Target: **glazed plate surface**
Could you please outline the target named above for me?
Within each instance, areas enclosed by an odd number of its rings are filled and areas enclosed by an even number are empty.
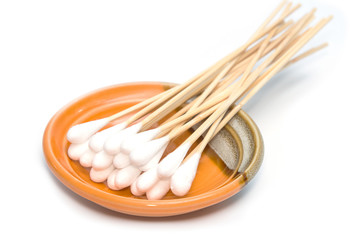
[[[71,126],[87,121],[98,119],[108,116],[168,89],[174,85],[166,83],[143,82],[145,83],[132,83],[113,86],[97,90],[75,100],[64,107],[55,114],[48,124],[43,137],[43,149],[48,166],[56,177],[65,185],[79,195],[104,207],[122,213],[140,216],[169,216],[182,214],[198,210],[220,202],[232,196],[241,190],[254,176],[260,167],[263,157],[263,143],[261,135],[256,125],[244,111],[240,111],[230,122],[212,141],[202,156],[194,183],[189,193],[183,197],[177,197],[170,192],[161,200],[148,200],[144,197],[133,197],[128,188],[120,191],[114,191],[108,188],[105,183],[96,183],[91,181],[88,174],[89,170],[84,168],[76,161],[70,160],[67,155],[67,149],[69,145],[66,139],[66,133]],[[179,138],[174,140],[169,146],[166,152],[170,152],[178,146],[191,132],[189,131]],[[241,166],[238,172],[233,172],[237,165]],[[119,119],[118,122],[124,119]]]

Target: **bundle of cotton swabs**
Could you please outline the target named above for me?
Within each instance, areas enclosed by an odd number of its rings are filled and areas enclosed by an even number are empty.
[[[130,186],[132,194],[136,196],[146,195],[148,199],[153,200],[162,199],[170,190],[177,196],[183,196],[188,193],[196,174],[201,155],[209,141],[221,130],[252,96],[278,72],[293,63],[326,46],[326,44],[313,48],[295,57],[302,47],[330,21],[332,17],[324,18],[312,26],[315,10],[310,11],[295,21],[286,19],[301,6],[283,1],[273,12],[245,44],[203,72],[186,82],[111,116],[105,118],[79,124],[70,128],[67,134],[67,139],[71,143],[67,155],[73,160],[78,160],[83,167],[91,168],[90,173],[91,179],[96,182],[105,182],[111,190],[120,190]],[[163,154],[170,141],[196,125],[198,126],[182,144],[162,159]],[[110,127],[106,126],[111,122],[130,113],[133,114],[121,122]],[[152,126],[167,117],[156,129]],[[196,144],[195,149],[188,153],[191,146]],[[180,107],[176,113],[170,116],[169,114]]]

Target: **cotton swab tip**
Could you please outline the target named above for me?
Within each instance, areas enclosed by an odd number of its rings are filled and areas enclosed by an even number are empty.
[[[93,168],[90,171],[90,177],[92,181],[97,182],[104,182],[108,177],[114,169],[114,168],[112,165],[106,169],[102,170],[97,170]]]
[[[91,121],[76,125],[70,128],[67,133],[67,138],[69,142],[74,143],[81,143],[86,141],[87,140],[94,134],[102,128],[109,123],[109,119],[107,118]]]
[[[171,187],[170,185],[171,190],[175,195],[180,197],[186,195],[189,191],[191,187],[193,181],[195,177],[198,165],[201,155],[201,153],[195,153],[195,154],[191,156],[188,160],[179,167],[171,178]]]
[[[89,143],[89,147],[95,152],[99,152],[103,149],[105,141],[111,136],[117,132],[125,128],[126,127],[126,123],[121,123],[116,125],[115,125],[104,130],[100,132],[95,133],[90,139]]]
[[[187,153],[191,146],[191,144],[187,142],[185,142],[176,149],[171,153],[166,156],[159,164],[158,167],[157,172],[160,179],[165,179],[169,178],[173,175],[184,159]]]
[[[131,185],[136,179],[140,174],[142,172],[137,168],[131,165],[127,167],[120,170],[119,171],[116,175],[115,180],[116,187],[119,189],[122,189],[127,187]]]
[[[170,181],[168,180],[161,180],[155,184],[150,190],[146,192],[146,197],[147,195],[148,200],[159,200],[163,198],[166,195],[170,188]]]
[[[114,134],[108,139],[105,141],[104,145],[104,149],[107,153],[111,155],[115,155],[119,153],[121,150],[121,148],[120,148],[124,140],[125,140],[131,136],[132,135],[136,134],[141,128],[141,123],[139,123],[119,131]]]
[[[117,174],[119,170],[117,169],[115,169],[115,171],[114,169],[108,177],[107,180],[107,185],[110,189],[114,190],[118,190],[120,189],[116,187],[115,180],[116,174]]]
[[[81,156],[79,161],[82,166],[86,168],[86,167],[90,167],[92,166],[92,162],[95,155],[95,153],[90,149],[89,149]]]
[[[113,160],[113,163],[116,168],[121,169],[126,167],[130,165],[130,160],[129,156],[121,152],[116,155],[115,156]]]
[[[138,177],[137,182],[137,189],[140,191],[145,192],[149,190],[155,185],[158,180],[157,172],[157,168],[155,167],[154,167],[143,173]]]
[[[161,149],[169,143],[169,138],[170,137],[167,136],[147,142],[144,144],[138,147],[130,153],[130,162],[136,166],[142,166],[149,162]]]
[[[88,143],[88,141],[85,142],[76,144],[75,143],[71,144],[70,145],[67,152],[68,152],[68,156],[73,160],[79,160],[82,155],[88,150],[89,150]]]
[[[138,196],[138,197],[143,195],[146,193],[138,190],[140,189],[137,188],[137,181],[135,181],[131,184],[130,188],[131,192],[134,196]]]
[[[92,162],[92,167],[97,170],[102,170],[108,168],[111,164],[112,166],[113,157],[112,155],[108,155],[105,151],[101,151],[101,152],[95,154],[94,158]]]
[[[140,166],[137,167],[142,171],[146,171],[152,168],[157,166],[162,156],[165,151],[167,146],[166,145],[157,153],[156,154],[153,158],[144,165]]]
[[[128,154],[139,146],[139,144],[142,144],[151,140],[160,132],[160,129],[158,128],[154,128],[156,129],[153,129],[136,134],[131,136],[122,143],[121,147],[121,151],[127,154]]]

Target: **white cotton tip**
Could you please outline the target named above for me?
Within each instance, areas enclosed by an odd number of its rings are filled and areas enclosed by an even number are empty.
[[[138,166],[138,168],[142,171],[146,171],[156,166],[159,162],[167,146],[166,144],[153,158],[144,165],[142,166]]]
[[[105,141],[118,131],[122,130],[126,127],[126,123],[122,123],[115,125],[104,130],[96,133],[91,137],[90,136],[89,147],[95,152],[99,152],[103,150],[104,145]]]
[[[150,190],[146,192],[147,199],[150,200],[159,200],[163,198],[166,195],[170,188],[170,180],[168,179],[164,180],[161,180],[156,183]]]
[[[171,178],[171,187],[170,185],[171,190],[175,195],[180,197],[186,195],[189,191],[196,174],[197,170],[197,169],[201,155],[200,153],[197,153],[192,156],[184,163],[179,167]]]
[[[115,178],[115,183],[117,188],[122,189],[127,187],[131,185],[137,178],[140,174],[141,172],[138,168],[131,165],[128,166],[118,171]]]
[[[88,143],[88,141],[84,141],[86,142],[76,144],[74,143],[70,144],[69,148],[68,149],[68,156],[73,160],[79,160],[82,155],[88,150],[89,150]]]
[[[92,162],[92,167],[97,170],[102,170],[108,168],[111,164],[112,166],[113,160],[113,156],[108,154],[104,151],[102,151],[100,152],[95,154],[95,155]]]
[[[159,134],[160,130],[159,128],[156,128],[154,129],[142,132],[139,133],[131,136],[122,143],[121,147],[121,151],[127,154],[130,154],[130,152],[137,148],[141,144],[143,144],[151,140]]]
[[[138,177],[137,182],[137,189],[142,192],[145,192],[149,190],[155,185],[158,180],[157,172],[157,168],[155,167],[154,167],[145,172],[144,172]]]
[[[110,138],[105,141],[104,145],[104,149],[107,153],[111,155],[115,155],[119,153],[121,150],[120,148],[124,140],[128,139],[131,136],[135,134],[141,129],[142,125],[143,124],[139,123],[132,126],[119,131],[113,134]]]
[[[109,123],[109,119],[107,118],[91,121],[76,125],[70,128],[67,133],[67,138],[69,142],[74,143],[81,143],[86,141],[87,140],[94,134],[102,128],[107,124]]]
[[[136,166],[142,166],[149,162],[161,149],[169,143],[169,139],[168,136],[167,136],[147,142],[139,146],[134,150],[130,153],[130,162]]]
[[[116,168],[121,169],[126,167],[130,165],[130,159],[128,155],[121,152],[116,155],[115,156],[113,160],[113,164]]]
[[[143,195],[146,193],[138,190],[140,189],[137,188],[137,180],[136,180],[131,184],[130,188],[131,192],[134,196],[138,196],[138,197]]]
[[[173,175],[184,159],[188,151],[191,146],[191,144],[187,142],[185,142],[164,158],[159,164],[157,170],[158,175],[160,179],[165,179],[169,178]]]
[[[95,153],[90,149],[89,149],[82,155],[81,156],[79,161],[82,166],[86,168],[86,167],[90,167],[92,166],[92,162],[95,155]]]
[[[119,170],[118,169],[114,169],[116,170],[113,170],[110,174],[107,179],[107,185],[110,189],[114,190],[118,190],[120,189],[116,187],[115,180],[116,174],[117,174]]]
[[[92,181],[97,182],[104,182],[108,177],[114,169],[114,167],[112,164],[111,166],[103,170],[97,170],[93,168],[90,171],[90,177]]]

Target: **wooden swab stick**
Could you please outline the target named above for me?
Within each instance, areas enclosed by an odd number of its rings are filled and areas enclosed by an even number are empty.
[[[208,143],[228,122],[241,108],[249,98],[250,98],[262,87],[258,87],[251,90],[247,97],[243,99],[242,103],[233,108],[221,122],[219,125],[219,122],[223,115],[220,116],[209,129],[205,137],[201,142],[184,160],[182,164],[172,177],[171,180],[171,189],[174,194],[178,196],[183,196],[187,194],[191,187],[193,179],[194,179],[201,154]],[[279,67],[278,70],[282,69],[323,48],[328,44],[323,44],[319,46],[311,49],[296,57]],[[238,172],[240,165],[240,160],[230,177],[219,187],[223,186],[231,180]],[[274,72],[268,71],[268,73],[264,75],[263,79],[269,79]],[[306,40],[301,42],[305,45]],[[288,60],[283,58],[282,60],[284,61]],[[274,71],[275,67],[271,70]],[[322,23],[326,25],[326,22]],[[329,18],[327,21],[331,20]]]
[[[206,117],[212,113],[213,113],[215,108],[213,107],[211,111],[207,111],[206,114],[203,114],[199,117],[197,117],[186,124],[184,126],[176,128],[168,135],[170,139],[174,138],[185,131],[204,119]],[[191,112],[191,110],[189,110],[189,112],[173,121],[169,122],[168,122],[160,127],[162,130],[162,134],[159,134],[159,137],[164,136],[167,132],[167,130],[175,125],[184,121],[195,114],[195,112]],[[250,66],[254,66],[257,60],[262,53],[263,48],[262,50],[254,57],[254,59],[250,65]],[[231,89],[226,89],[229,90],[221,93],[222,99],[226,98],[225,97],[230,95],[232,91]],[[214,101],[217,100],[216,104],[220,99],[220,95],[216,95],[216,97],[212,97],[213,101],[207,101],[207,102],[211,103],[215,103]],[[263,49],[264,48],[271,37],[274,32],[275,34],[275,29],[272,34],[268,37],[267,41],[264,45]],[[200,108],[196,110],[196,114],[201,111],[204,111]],[[249,70],[244,74],[245,78],[250,72],[250,70]],[[218,104],[215,107],[221,106]],[[247,68],[250,69],[250,67]]]
[[[222,91],[235,80],[242,74],[245,69],[245,67],[244,67],[248,61],[247,61],[243,63],[241,61],[245,59],[249,60],[248,57],[250,57],[257,50],[261,43],[261,42],[257,44],[257,45],[253,47],[243,55],[242,55],[237,59],[237,66],[230,70],[228,75],[225,80],[219,83],[217,87],[215,92],[211,93],[212,95],[214,94]],[[192,101],[192,102],[188,104],[168,119],[165,123],[169,122],[174,119],[180,116],[189,110],[196,102]],[[269,46],[266,51],[265,49],[266,54],[274,48],[278,42],[280,42],[284,36],[281,36],[281,37],[277,39],[269,45]],[[294,22],[290,21],[285,24],[279,27],[275,34],[276,34],[281,32]],[[240,65],[241,69],[238,69],[239,67],[238,65]]]
[[[293,33],[286,38],[287,42],[284,43],[279,46],[274,53],[270,55],[270,57],[266,59],[265,64],[261,64],[251,75],[249,69],[253,69],[251,65],[245,70],[245,76],[238,86],[246,91],[247,91],[249,85],[251,85],[257,77],[268,65],[268,64],[272,63],[279,53],[282,53],[284,49],[286,49],[288,42],[292,43],[291,42],[292,39],[301,29],[308,16],[305,16],[290,33]],[[176,167],[180,159],[182,162],[182,157],[185,151],[187,151],[189,143],[193,143],[189,139],[194,136],[199,129],[197,129],[191,137],[186,140],[179,148],[167,156],[159,165],[157,169],[157,174],[161,179],[165,179],[170,176]],[[225,104],[229,104],[236,96],[235,94],[231,94],[227,101],[218,108],[200,127],[201,129],[208,122],[209,124],[213,124],[217,121],[216,117],[221,118],[225,112],[218,111],[223,107],[225,111],[227,109]],[[289,61],[293,55],[288,56],[291,53],[295,54],[296,52],[291,52],[295,49],[290,47],[290,53],[286,52],[288,59],[284,59],[284,57],[280,57],[276,63],[281,60],[285,60]],[[285,65],[285,64],[278,68],[277,69],[272,66],[266,71],[273,75],[273,71],[282,69]],[[210,121],[211,118],[216,121]],[[304,42],[303,38],[300,42]],[[248,93],[244,99],[249,95]],[[187,166],[192,166],[188,164]],[[258,57],[260,54],[257,54]],[[295,44],[298,46],[299,44]],[[199,157],[199,153],[197,156]],[[195,161],[191,161],[192,163]],[[305,35],[308,36],[308,34]]]
[[[215,120],[221,116],[226,110],[242,93],[238,93],[237,90],[240,87],[238,86],[234,88],[234,91],[226,101],[222,103],[214,113],[185,141],[191,145],[205,132],[207,128],[211,126]],[[251,70],[267,45],[275,32],[275,28],[269,35],[266,39],[263,44],[258,51],[256,55],[255,55],[242,76],[242,79],[244,79],[249,75]],[[183,129],[186,127],[188,127],[184,125],[175,132],[172,132],[168,135],[172,137],[172,138],[177,136],[178,134],[182,133]],[[242,85],[241,79],[240,82],[236,85]]]
[[[239,95],[235,90],[234,93],[229,97],[227,101],[222,104],[204,123],[185,141],[193,144],[214,121],[239,97],[244,93],[241,90]],[[298,24],[296,24],[289,35],[285,39],[271,56],[262,64],[251,75],[250,79],[255,79],[261,72],[277,55],[286,45],[287,42],[296,34],[300,31],[303,24],[308,18],[312,16],[312,12],[309,13],[299,20]],[[267,39],[266,44],[264,43],[260,48],[258,52],[249,65],[245,71],[237,87],[241,88],[246,79],[249,75],[251,70],[262,53],[267,44],[272,36],[272,34],[270,34]],[[176,135],[176,133],[170,133],[171,136]],[[177,131],[182,132],[181,129]],[[246,87],[242,89],[246,90]],[[275,33],[273,30],[273,34]],[[238,88],[233,88],[236,89]]]
[[[235,106],[226,116],[221,122],[214,132],[214,133],[212,137],[209,141],[205,141],[205,139],[202,140],[204,146],[205,145],[206,146],[211,139],[233,118],[240,110],[247,100],[244,100],[244,102]],[[296,57],[289,61],[282,69],[283,69],[301,60],[306,57],[307,57],[324,48],[329,44],[325,43],[310,49]],[[192,151],[184,161],[185,163],[194,153],[198,152],[202,152],[199,150],[203,147],[197,147]],[[256,93],[255,92],[251,94],[253,95],[252,96]],[[251,96],[247,97],[250,98],[250,97]]]
[[[170,180],[170,188],[173,193],[178,196],[183,196],[187,194],[191,187],[193,180],[195,177],[200,159],[202,153],[205,147],[214,134],[214,133],[224,114],[224,112],[213,124],[208,131],[205,136],[202,142],[198,144],[198,145],[182,162],[178,163],[178,168],[175,164],[175,170],[172,170],[173,174]],[[161,169],[158,169],[157,174],[161,174]],[[170,168],[168,169],[174,169],[174,167]]]
[[[260,26],[257,31],[253,34],[254,36],[254,37],[267,26],[269,22],[271,22],[276,15],[281,11],[287,2],[287,0],[283,0],[270,14],[266,19]],[[287,11],[289,11],[288,4],[285,9],[285,13]]]
[[[314,10],[309,13],[304,15],[291,30],[291,31],[275,50],[258,68],[256,68],[249,78],[242,82],[246,82],[247,88],[265,68],[285,49],[287,45],[293,38],[296,35],[303,29],[304,25],[307,21],[309,19],[312,17]]]
[[[292,61],[288,60],[319,31],[330,21],[332,17],[330,17],[320,21],[315,27],[304,36],[302,38],[298,43],[288,50],[286,54],[276,61],[271,68],[266,71],[260,78],[260,80],[252,89],[240,103],[229,112],[218,126],[217,132],[223,128],[227,123],[243,106],[251,97],[257,93],[259,89],[260,89],[282,68],[288,66],[293,63],[321,49],[327,45],[323,44],[308,51],[300,55]]]
[[[306,57],[307,57],[316,52],[324,48],[329,44],[326,43],[324,43],[316,47],[310,49],[289,61],[283,68],[283,69]],[[237,174],[240,167],[241,161],[239,161],[232,173],[225,182],[224,182],[219,186],[216,188],[220,188],[230,182],[233,177]],[[193,156],[196,152],[195,149],[189,154],[189,158],[192,154]],[[211,139],[218,133],[221,129],[217,129]],[[185,163],[188,159],[188,158],[187,156],[184,161]],[[234,110],[235,114],[239,111]]]
[[[230,74],[236,71],[240,68],[241,68],[248,63],[250,57],[257,51],[260,46],[261,42],[260,42],[248,51],[240,58],[241,62],[239,60],[239,62],[230,72]],[[277,38],[274,40],[270,42],[269,46],[265,49],[264,53],[265,55],[276,47],[287,35],[289,33],[289,29],[286,30],[286,31]],[[282,27],[279,32],[281,32],[290,26],[291,26],[295,23],[292,21],[290,21],[285,24]]]
[[[67,137],[70,142],[76,144],[84,143],[87,140],[95,133],[111,121],[112,121],[133,111],[143,108],[142,110],[138,112],[125,122],[122,125],[122,127],[130,124],[147,114],[155,108],[165,102],[170,102],[166,100],[171,99],[173,104],[169,108],[162,112],[163,115],[153,116],[144,122],[148,127],[157,120],[161,118],[173,109],[180,105],[188,99],[185,98],[191,97],[201,91],[204,86],[211,81],[211,77],[222,68],[230,61],[234,59],[251,45],[255,41],[259,40],[274,28],[280,24],[287,15],[291,14],[292,11],[297,9],[291,10],[275,23],[263,31],[259,30],[258,29],[259,35],[255,34],[253,38],[244,45],[215,64],[208,69],[189,81],[170,90],[164,93],[159,96],[155,96],[126,110],[105,118],[81,124],[71,127],[67,133]],[[181,98],[173,100],[172,96],[177,96],[178,90],[181,94],[183,89],[188,89]]]
[[[250,98],[254,95],[255,95],[258,90],[259,89],[255,89],[250,95],[247,95],[247,99],[244,100],[233,108],[226,116],[223,120],[219,125],[214,134],[214,136],[225,126],[236,113],[240,111],[240,110]],[[307,57],[324,48],[329,45],[327,44],[329,43],[324,43],[320,45],[310,49],[296,57],[286,63],[282,69],[284,69],[289,66],[301,60],[306,57]],[[264,79],[267,75],[268,74],[263,74],[265,75],[261,77],[259,82],[264,80]],[[252,85],[252,87],[256,86],[257,82]]]
[[[320,45],[312,48],[310,49],[298,56],[289,61],[284,67],[284,68],[289,66],[302,59],[328,46],[328,43],[324,43]]]
[[[161,132],[158,136],[160,137],[165,135],[170,129],[170,128],[175,126],[187,120],[198,113],[202,111],[203,108],[198,108],[198,107],[208,96],[213,90],[216,86],[229,70],[233,67],[234,61],[228,65],[223,70],[203,92],[202,94],[181,110],[179,111],[175,114],[167,121],[162,125],[160,126]],[[220,103],[221,100],[226,98],[226,94],[222,94],[225,96],[222,98],[218,97],[217,99]],[[182,115],[186,112],[188,112],[188,114]],[[180,125],[175,128],[176,129],[182,125]],[[212,113],[211,111],[209,115]]]
[[[219,61],[210,71],[202,75],[198,79],[197,77],[191,80],[186,84],[181,85],[169,91],[137,113],[115,128],[113,129],[117,131],[116,136],[112,137],[112,141],[106,144],[106,148],[108,152],[115,153],[115,149],[118,149],[119,141],[115,142],[116,139],[123,137],[123,133],[118,131],[145,115],[155,107],[166,101],[166,103],[152,113],[140,123],[133,127],[131,131],[126,131],[129,133],[132,131],[137,131],[139,127],[145,130],[158,120],[162,118],[175,108],[179,106],[193,96],[204,89],[208,83],[210,83],[214,74],[226,65],[226,62]],[[124,115],[125,111],[106,118],[101,119],[74,126],[67,132],[67,137],[70,142],[78,144],[83,143],[91,137],[95,133],[111,121],[120,116],[118,115]],[[246,45],[242,47],[244,49],[253,43],[250,40]],[[239,56],[234,53],[227,57],[233,58]],[[97,150],[102,149],[98,143]]]
[[[183,126],[183,127],[175,129],[175,131],[172,131],[169,135],[170,138],[173,138],[182,133],[186,130],[193,126],[195,124],[199,122],[197,121],[193,120],[195,121],[191,121]],[[262,54],[263,50],[266,46],[266,44],[264,44],[262,49],[258,51],[258,53],[256,57],[254,57],[254,58],[247,68],[247,72],[246,70],[241,79],[245,79],[250,73],[251,69],[255,64],[257,60],[260,56]],[[276,31],[277,30],[273,30],[273,32],[270,37],[267,38],[267,42],[269,42],[269,40]],[[232,91],[229,91],[229,95],[230,93]],[[242,82],[240,79],[240,83]],[[232,89],[227,89],[230,90]],[[241,97],[241,94],[240,95]]]
[[[242,77],[244,80],[250,73],[251,68],[255,65],[256,61],[258,60],[264,49],[273,35],[276,31],[276,29],[274,29],[269,35],[260,48],[258,52],[253,58],[251,62],[247,68],[246,67],[245,72]],[[183,126],[178,128],[176,128],[168,135],[170,139],[174,138],[185,131],[190,128],[197,123],[203,120],[205,118],[196,118],[189,122]],[[231,89],[227,89],[230,90],[225,93],[229,95],[232,93]],[[180,123],[183,119],[178,118],[178,122],[175,123]],[[219,96],[217,96],[214,100],[212,101],[219,100]],[[187,114],[182,117],[185,117],[189,115],[192,114],[191,112]],[[216,107],[217,107],[221,106],[220,105],[219,103]],[[173,126],[169,122],[168,125],[169,125]],[[226,96],[223,92],[222,94]],[[241,96],[241,94],[238,95]],[[240,82],[241,84],[241,79]],[[211,100],[210,103],[212,102]]]
[[[144,107],[148,106],[145,110],[138,114],[134,117],[128,122],[133,122],[140,118],[159,105],[180,91],[185,87],[189,85],[204,75],[207,71],[211,71],[215,68],[217,64],[214,65],[207,70],[190,80],[186,83],[174,89],[171,89],[166,92],[157,95],[140,103],[120,112],[109,117],[109,121],[112,121]],[[268,22],[272,20],[275,15],[279,12],[286,2],[285,1],[279,5],[274,11],[261,26],[257,32],[255,33],[253,38],[256,39],[257,34],[266,26]],[[289,15],[297,9],[301,5],[299,5],[293,9],[282,15],[282,19]],[[261,37],[264,34],[259,34]],[[276,25],[274,23],[274,28]],[[152,104],[151,106],[147,105]]]
[[[205,86],[208,82],[205,76],[209,77],[208,76],[212,74],[214,70],[213,70],[201,77],[204,82],[202,82],[197,86],[193,89],[189,89],[188,92],[183,92],[176,96],[165,104],[150,115],[143,123],[143,130],[147,129],[154,123],[159,119],[160,119],[179,106],[193,96]],[[259,35],[262,37],[270,30],[272,31],[284,18],[297,9],[296,7],[290,11],[277,21],[269,28],[262,33],[263,26],[266,26],[272,18],[268,18],[265,22],[249,41],[244,45],[222,60],[215,64],[222,67],[228,62],[232,60],[250,46],[252,43],[260,38]],[[132,120],[134,119],[129,119]]]
[[[230,58],[236,54],[232,53],[231,54],[218,62],[211,67],[194,78],[191,79],[186,83],[180,86],[175,89],[171,89],[166,92],[157,95],[123,111],[114,115],[110,117],[111,121],[123,116],[129,113],[137,110],[143,107],[160,99],[164,100],[159,102],[159,104],[153,105],[154,108],[170,97],[177,93],[178,91],[191,84],[202,76],[208,71],[211,71],[216,68],[217,65],[222,65],[219,63],[226,62],[226,58]],[[289,15],[301,6],[299,5],[290,11],[283,15],[280,22],[280,18],[275,25],[274,23],[273,26],[265,31],[261,33],[261,31],[273,18],[286,2],[287,1],[283,1],[283,3],[278,6],[274,11],[260,27],[256,33],[254,34],[253,41],[249,41],[247,45],[251,45],[255,41],[264,36],[267,32],[273,28],[282,21],[285,17]],[[132,122],[145,115],[146,114],[139,114],[137,118],[130,122]],[[279,32],[283,31],[279,28]],[[149,107],[148,109],[154,109]]]
[[[68,140],[73,143],[81,143],[87,140],[93,134],[104,126],[109,122],[136,110],[143,108],[124,123],[121,125],[126,126],[137,120],[147,114],[153,109],[166,101],[167,109],[162,109],[161,112],[156,109],[155,113],[160,113],[159,115],[152,114],[146,121],[144,119],[145,129],[152,125],[152,124],[178,106],[201,90],[207,83],[211,81],[211,76],[215,73],[231,60],[236,57],[255,41],[265,35],[280,23],[280,22],[274,24],[263,32],[259,30],[260,35],[253,37],[253,41],[247,41],[249,42],[215,64],[207,70],[197,76],[186,83],[168,91],[160,95],[147,100],[144,102],[134,106],[127,110],[118,113],[103,119],[101,119],[72,127],[69,131],[67,135]],[[172,96],[175,97],[182,93],[178,99],[173,99]],[[171,98],[168,102],[167,100]]]
[[[265,50],[263,55],[262,57],[266,55],[270,52],[276,47],[277,47],[280,42],[291,32],[291,29],[288,29],[285,33],[278,38],[270,43],[266,50]],[[242,62],[232,69],[232,71],[239,71],[243,70],[247,63],[248,63],[248,59]],[[298,36],[288,45],[290,46],[300,38],[300,36]],[[217,90],[222,91],[224,88],[224,86],[220,86],[219,90],[218,88]],[[288,47],[283,50],[284,52]],[[230,74],[234,74],[232,73],[230,72]],[[307,21],[306,26],[308,23]],[[277,58],[273,59],[276,60]],[[309,30],[308,28],[307,32]],[[226,89],[226,86],[225,87]]]
[[[171,136],[180,134],[180,133],[184,132],[184,129],[182,129],[182,130],[175,134],[173,134],[175,133],[171,134]],[[185,128],[187,129],[189,128],[191,127],[188,127],[193,125],[193,122],[190,122],[190,123],[185,126],[189,126]],[[299,26],[297,29],[294,29],[298,31],[301,29],[301,26],[303,27],[305,26],[300,25]],[[306,15],[304,19],[303,17],[304,20],[302,20],[306,22],[306,18],[307,20]],[[308,16],[310,17],[311,16],[313,12],[311,12]],[[292,31],[294,35],[294,30],[292,30]],[[301,21],[300,22],[301,24]]]

